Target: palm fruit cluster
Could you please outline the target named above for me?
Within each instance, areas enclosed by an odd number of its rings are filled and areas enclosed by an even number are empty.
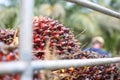
[[[0,62],[7,62],[19,60],[18,59],[19,54],[18,56],[18,50],[16,49],[17,47],[4,44],[3,42],[0,42]],[[18,74],[12,73],[14,74],[12,74],[8,75],[10,74],[0,75],[0,80],[19,80],[20,79],[20,75]],[[9,64],[9,66],[10,66],[10,65]]]
[[[10,46],[11,43],[12,45],[14,34],[15,32],[12,30],[6,30],[0,29],[0,62],[3,61],[13,61],[17,59],[18,57],[18,51],[14,49],[18,48],[14,46]]]
[[[78,68],[73,68],[73,67],[66,69],[57,70],[52,72],[53,77],[51,78],[54,80],[120,80],[120,72],[119,74],[120,70],[119,71],[118,67],[116,67],[116,64],[104,64],[106,65],[94,66],[86,66]],[[107,58],[107,56],[102,56],[96,53],[85,52],[81,52],[80,54],[75,55],[71,58],[71,56],[68,56],[65,58],[69,59],[83,59],[98,58]]]
[[[0,29],[0,42],[4,42],[3,43],[8,45],[12,43],[13,42],[14,30],[6,30]]]
[[[98,54],[87,52],[81,52],[78,40],[75,39],[73,33],[68,29],[70,28],[65,28],[65,26],[61,24],[57,21],[53,20],[49,18],[40,16],[41,17],[35,17],[33,20],[33,53],[37,58],[38,59],[44,59],[45,53],[47,52],[46,48],[47,42],[48,40],[50,42],[49,47],[50,52],[52,52],[53,48],[56,47],[55,53],[57,54],[59,59],[80,59],[99,58],[103,58],[108,56],[102,56]],[[78,68],[74,68],[72,67],[67,69],[63,69],[52,71],[50,71],[49,78],[49,80],[111,80],[109,79],[116,80],[120,80],[120,76],[119,71],[115,64],[105,64],[107,65],[93,66],[87,66]],[[15,41],[13,40],[18,40],[13,38],[19,37],[17,36],[16,35],[16,31],[10,30],[2,30],[1,28],[0,33],[0,62],[3,61],[5,62],[18,60],[19,55],[18,54],[18,49],[17,49]],[[5,75],[0,76],[0,80],[20,80],[20,74],[8,74],[10,75],[5,74]],[[33,80],[41,80],[41,74],[43,73],[39,73],[39,69],[38,71],[34,71]],[[13,44],[14,42],[15,44]],[[19,41],[16,41],[17,42]]]
[[[12,45],[11,45],[13,41],[14,37],[14,35],[15,31],[13,30],[6,30],[0,29],[0,62],[5,62],[14,61],[18,60],[18,55],[19,57],[17,47]],[[8,75],[7,74],[3,75],[0,75],[0,80],[19,80],[20,79],[20,75],[18,74],[13,74],[15,73]]]
[[[56,51],[57,51],[56,53],[60,55],[61,54],[72,54],[77,52],[81,49],[80,48],[78,40],[75,39],[73,33],[68,29],[70,28],[64,28],[66,27],[62,24],[61,24],[57,21],[53,20],[49,18],[40,16],[41,17],[35,17],[33,21],[33,27],[34,25],[33,29],[34,41],[34,45],[33,47],[34,51],[39,51],[39,53],[35,55],[40,59],[45,57],[43,56],[45,52],[46,41],[49,40],[50,40],[50,45],[49,50],[51,51],[54,46],[56,47]]]

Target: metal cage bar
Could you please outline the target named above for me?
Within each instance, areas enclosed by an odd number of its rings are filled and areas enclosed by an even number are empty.
[[[111,16],[114,17],[118,18],[119,20],[120,18],[120,13],[117,12],[112,10],[99,5],[89,1],[85,0],[65,0],[79,5],[86,7],[97,11]]]
[[[92,59],[83,59],[69,60],[42,60],[32,61],[31,63],[32,69],[37,70],[42,70],[46,69],[53,70],[64,68],[75,67],[80,67],[87,66],[100,65],[112,63],[119,63],[120,61],[120,57],[116,58],[106,58]],[[0,63],[1,67],[0,65],[0,74],[9,73],[13,73],[14,71],[14,73],[18,72],[22,72],[22,71],[26,70],[27,63],[19,61],[20,62],[6,62],[6,63],[4,62]],[[9,66],[10,65],[12,66]]]
[[[32,80],[32,70],[31,66],[32,54],[32,41],[33,37],[32,34],[33,36],[32,31],[32,22],[33,14],[34,0],[21,0],[21,8],[20,23],[21,21],[20,26],[20,31],[19,38],[20,36],[19,41],[20,43],[19,48],[20,56],[20,60],[25,61],[27,64],[26,68],[22,74],[21,79],[22,80]]]
[[[21,61],[14,61],[12,62],[0,62],[0,74],[4,74],[17,73],[21,73],[25,70],[26,66],[27,66],[25,62]]]
[[[68,60],[47,60],[41,61],[43,60],[33,61],[32,63],[32,67],[35,69],[41,69],[41,70],[45,69],[54,70],[63,68],[76,67],[90,66],[99,65],[107,64],[112,63],[116,63],[120,62],[120,57],[118,58],[106,58],[92,59],[82,59]]]

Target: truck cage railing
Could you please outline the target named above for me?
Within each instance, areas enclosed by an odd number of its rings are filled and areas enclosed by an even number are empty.
[[[33,69],[34,70],[42,70],[49,69],[51,70],[64,68],[75,67],[90,66],[97,65],[108,64],[115,63],[119,63],[120,61],[120,57],[112,58],[107,58],[89,59],[85,59],[67,60],[42,60],[32,61],[32,22],[33,12],[34,4],[34,0],[21,0],[21,4],[20,19],[21,24],[19,38],[19,52],[20,57],[19,61],[7,62],[0,62],[0,74],[13,73],[22,73],[21,78],[21,80],[32,80]],[[120,19],[120,13],[117,12],[112,10],[99,5],[89,1],[85,0],[65,0],[82,6],[83,6],[97,11],[103,13],[117,18]]]

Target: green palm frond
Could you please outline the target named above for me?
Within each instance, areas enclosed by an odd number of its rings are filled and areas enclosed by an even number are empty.
[[[17,12],[18,12],[16,8],[7,8],[3,9],[0,13],[0,27],[5,28],[13,28],[17,25],[14,25],[17,23],[17,19],[18,15]]]
[[[96,21],[95,20],[94,15],[90,14],[86,13],[88,14],[82,13],[74,13],[76,14],[73,14],[70,16],[70,20],[68,21],[71,21],[71,27],[72,25],[74,29],[77,30],[82,30],[80,29],[84,30],[82,29],[88,29],[86,31],[88,32],[86,34],[89,36],[101,35],[99,34],[101,33],[100,30],[99,26],[98,26]],[[97,32],[96,33],[96,31],[97,31]]]
[[[114,31],[112,30],[120,31],[120,20],[116,18],[111,17],[103,14],[97,13],[96,16],[97,14],[97,19],[99,23],[99,25],[105,26],[104,29],[110,30]]]

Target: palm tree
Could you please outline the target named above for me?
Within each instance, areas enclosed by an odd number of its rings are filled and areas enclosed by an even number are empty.
[[[0,21],[0,27],[3,28],[13,28],[17,26],[18,24],[17,25],[18,21],[18,5],[17,4],[18,0],[7,0],[5,1],[9,3],[9,5],[5,6],[7,5],[1,4],[2,6],[0,13],[0,19],[1,23]]]
[[[0,19],[1,23],[0,21],[0,27],[5,28],[12,28],[16,26],[17,26],[18,17],[17,19],[18,15],[17,11],[18,12],[16,9],[16,8],[7,8],[3,10],[0,12]]]

